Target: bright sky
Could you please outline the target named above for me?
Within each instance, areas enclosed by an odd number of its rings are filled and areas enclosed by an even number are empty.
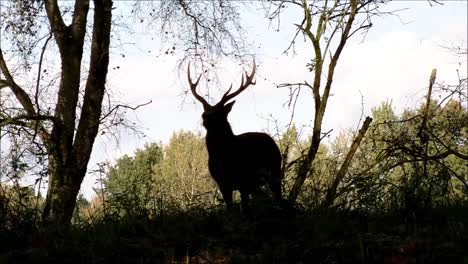
[[[386,6],[390,10],[410,8],[399,13],[400,18],[389,16],[373,19],[374,26],[364,40],[362,36],[357,35],[347,44],[338,64],[332,89],[332,95],[324,120],[323,131],[333,130],[333,135],[346,128],[357,126],[361,112],[361,94],[364,101],[364,115],[371,115],[371,108],[386,100],[391,100],[398,110],[417,105],[425,94],[431,70],[437,68],[437,80],[452,84],[457,81],[457,68],[463,74],[467,72],[466,65],[459,65],[459,60],[452,54],[441,47],[467,43],[467,1],[443,1],[444,5],[431,6],[425,1],[395,1]],[[135,46],[128,46],[123,59],[116,51],[111,60],[111,69],[118,65],[120,70],[110,70],[109,85],[120,100],[136,105],[152,100],[151,104],[136,111],[138,124],[143,127],[146,137],[140,138],[123,133],[118,144],[105,138],[98,138],[88,170],[96,169],[96,162],[113,161],[124,154],[131,154],[138,148],[142,148],[146,142],[158,142],[167,143],[173,132],[181,130],[204,131],[201,125],[202,106],[190,97],[183,97],[187,87],[186,74],[179,75],[176,56],[156,56],[157,42],[143,37],[132,36]],[[257,65],[257,85],[251,87],[237,98],[229,119],[235,134],[251,131],[273,131],[272,123],[265,119],[270,115],[277,119],[283,127],[289,121],[290,111],[285,105],[288,99],[288,89],[276,89],[275,84],[287,82],[300,82],[314,78],[304,66],[313,57],[308,43],[298,45],[296,57],[282,54],[292,37],[294,28],[291,24],[300,22],[301,13],[288,13],[283,18],[280,32],[268,28],[268,21],[261,16],[263,11],[253,8],[246,14],[243,22],[248,31],[249,41],[253,41]],[[313,106],[310,91],[303,90],[296,110],[295,123],[299,125],[308,125],[313,117]],[[225,85],[219,89],[223,91],[233,82],[235,87],[239,84],[242,68],[225,62],[226,66],[221,76],[225,76]],[[95,176],[87,175],[81,189],[88,199],[94,195],[92,188],[96,181]],[[135,24],[135,31],[141,30],[141,24]]]

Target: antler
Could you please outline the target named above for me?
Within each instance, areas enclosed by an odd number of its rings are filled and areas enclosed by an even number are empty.
[[[246,78],[244,84],[244,75],[242,75],[241,83],[239,88],[234,92],[230,94],[230,92],[232,88],[232,83],[230,87],[223,96],[221,100],[218,104],[224,104],[228,101],[235,97],[242,92],[249,86],[251,85],[255,85],[257,83],[253,80],[256,70],[256,64],[254,59],[253,61],[253,67],[252,71],[250,75],[246,72],[245,73]]]
[[[202,75],[200,75],[195,83],[192,82],[190,71],[190,63],[189,61],[188,68],[188,81],[190,85],[190,89],[195,98],[203,104],[204,109],[206,109],[211,106],[210,105],[205,99],[196,92],[196,88],[200,80],[201,76]]]

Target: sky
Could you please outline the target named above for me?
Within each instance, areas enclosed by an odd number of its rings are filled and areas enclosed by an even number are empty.
[[[371,115],[371,109],[384,101],[391,101],[397,112],[401,112],[404,108],[414,107],[421,103],[427,89],[431,70],[437,67],[437,82],[457,83],[457,69],[466,76],[466,60],[460,65],[460,59],[442,47],[467,44],[467,17],[468,1],[441,1],[443,5],[430,6],[428,1],[394,1],[384,7],[388,10],[407,9],[398,12],[398,16],[386,16],[374,18],[373,26],[367,35],[355,35],[347,44],[338,63],[322,131],[332,130],[332,138],[345,129],[358,127],[361,115]],[[97,170],[97,163],[106,162],[114,164],[116,159],[125,154],[129,155],[149,142],[168,143],[172,133],[183,129],[205,133],[201,123],[202,105],[186,93],[188,85],[185,73],[178,70],[178,56],[162,55],[158,51],[159,42],[144,34],[135,34],[131,36],[124,36],[123,41],[135,43],[125,46],[125,58],[116,48],[111,57],[108,84],[115,98],[132,105],[136,105],[152,101],[152,103],[128,115],[137,124],[146,137],[141,137],[122,132],[117,142],[105,136],[98,137],[87,171]],[[313,57],[309,43],[298,42],[295,55],[283,54],[294,34],[294,23],[300,23],[301,13],[291,10],[282,17],[280,31],[275,31],[262,16],[264,11],[250,4],[248,9],[242,10],[242,23],[247,32],[248,41],[253,43],[252,48],[257,66],[256,85],[250,87],[236,98],[236,102],[229,116],[229,120],[235,134],[251,131],[265,131],[275,134],[274,124],[271,120],[276,119],[281,130],[289,121],[291,110],[287,106],[289,90],[284,88],[276,88],[277,83],[302,82],[313,78],[305,66]],[[306,131],[313,118],[313,101],[310,91],[303,89],[296,107],[294,122]],[[232,81],[234,87],[239,85],[242,72],[251,69],[223,61],[219,76],[223,76],[218,93],[224,92]],[[95,195],[96,174],[89,173],[84,180],[81,191],[88,200]],[[136,23],[131,25],[130,31],[142,32],[142,24]],[[122,3],[116,8],[126,8]],[[220,98],[215,92],[213,98]]]

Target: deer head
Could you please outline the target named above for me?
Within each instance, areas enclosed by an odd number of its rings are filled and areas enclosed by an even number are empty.
[[[201,76],[193,83],[190,72],[190,63],[188,67],[188,81],[190,85],[190,89],[195,98],[202,103],[205,112],[202,114],[203,124],[207,131],[206,138],[206,142],[209,158],[209,166],[210,174],[217,183],[228,208],[232,206],[232,191],[239,190],[241,194],[242,207],[246,209],[250,194],[257,191],[259,187],[267,183],[276,200],[281,200],[281,156],[278,148],[274,140],[268,135],[264,133],[252,132],[239,135],[234,135],[228,122],[227,117],[235,101],[230,101],[250,86],[256,84],[253,79],[255,75],[256,65],[254,60],[252,72],[249,75],[246,71],[242,78],[240,86],[236,91],[231,93],[232,85],[224,94],[219,102],[213,105],[209,104],[204,98],[197,93],[196,89],[201,77]]]
[[[202,114],[203,124],[205,128],[211,127],[215,127],[224,123],[227,122],[227,116],[231,110],[233,105],[235,101],[228,103],[227,102],[234,98],[245,90],[251,85],[255,85],[255,81],[253,79],[255,75],[256,67],[255,61],[253,61],[253,67],[251,73],[249,74],[245,71],[245,80],[243,74],[242,77],[240,87],[236,91],[231,93],[232,87],[232,83],[228,90],[224,94],[219,102],[214,105],[210,105],[204,98],[197,93],[196,88],[200,80],[201,74],[198,78],[195,83],[192,81],[190,71],[190,65],[189,63],[187,74],[188,72],[188,80],[190,85],[190,89],[192,93],[197,100],[202,103],[204,109],[204,113]]]

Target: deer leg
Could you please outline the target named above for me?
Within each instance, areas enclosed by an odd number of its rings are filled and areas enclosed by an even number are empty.
[[[273,199],[276,203],[278,203],[282,201],[282,190],[281,181],[279,175],[277,176],[279,177],[272,177],[269,182],[269,187],[272,193]]]
[[[241,191],[241,203],[242,209],[245,213],[248,210],[249,206],[250,194],[249,192],[244,190],[245,191]]]

